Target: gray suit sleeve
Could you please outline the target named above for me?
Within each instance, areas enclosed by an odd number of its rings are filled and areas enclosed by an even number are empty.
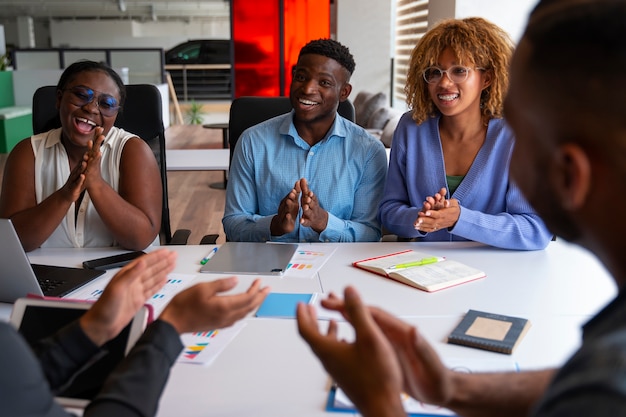
[[[157,320],[149,326],[125,359],[110,375],[101,391],[85,410],[84,417],[105,416],[115,416],[119,417],[134,416],[152,416],[156,414],[159,399],[169,376],[171,367],[177,358],[183,347],[179,335],[169,323]]]
[[[2,409],[1,415],[12,416],[63,417],[71,416],[59,404],[54,401],[53,395],[39,364],[26,342],[9,324],[0,322],[0,346],[2,346],[2,352],[0,360],[0,402]]]

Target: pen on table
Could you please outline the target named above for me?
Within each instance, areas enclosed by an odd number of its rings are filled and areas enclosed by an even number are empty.
[[[427,257],[429,258],[424,258],[418,261],[403,263],[394,265],[388,268],[391,269],[400,269],[407,268],[415,266],[420,266],[434,263],[439,262],[444,260],[444,258],[440,257]]]
[[[205,265],[213,256],[217,251],[219,249],[216,247],[214,248],[213,248],[209,254],[203,258],[200,262],[201,265]]]

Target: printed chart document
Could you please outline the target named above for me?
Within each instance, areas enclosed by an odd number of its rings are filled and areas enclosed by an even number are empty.
[[[412,250],[403,251],[357,261],[353,262],[353,266],[393,279],[424,291],[431,292],[457,285],[480,278],[485,277],[485,272],[456,261]]]
[[[152,306],[156,318],[176,294],[186,288],[197,275],[191,274],[170,273],[164,286],[145,302]],[[91,285],[86,286],[72,295],[73,299],[92,301],[97,300],[108,283],[97,282]]]
[[[176,362],[180,363],[199,364],[209,366],[241,330],[247,323],[240,321],[227,328],[193,333],[186,333],[181,335],[181,339],[184,347]]]
[[[330,247],[325,244],[306,244],[304,245],[300,245],[294,254],[284,274],[284,277],[297,278],[313,278],[322,267],[328,260],[336,250],[336,247]]]
[[[187,287],[192,280],[196,277],[196,275],[184,274],[177,274],[173,273],[168,275],[168,278],[164,286],[147,301],[147,303],[153,306],[157,318],[173,297]]]
[[[446,366],[459,372],[464,372],[468,373],[477,372],[519,372],[519,368],[516,362],[509,360],[474,360],[457,358],[443,359]],[[448,409],[423,403],[403,393],[401,396],[403,405],[406,412],[409,416],[455,416],[456,414]],[[353,412],[356,410],[354,405],[340,387],[333,385],[329,392],[326,411]]]

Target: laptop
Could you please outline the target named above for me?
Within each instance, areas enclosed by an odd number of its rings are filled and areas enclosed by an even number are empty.
[[[101,270],[64,267],[45,265],[31,264],[23,248],[10,219],[0,219],[0,302],[12,303],[17,299],[28,294],[51,297],[61,297],[81,287],[107,271]]]
[[[298,243],[272,243],[250,242],[227,242],[220,246],[218,250],[215,254],[206,264],[201,267],[200,272],[209,273],[245,274],[266,275],[282,275],[287,269],[294,254],[298,248]]]

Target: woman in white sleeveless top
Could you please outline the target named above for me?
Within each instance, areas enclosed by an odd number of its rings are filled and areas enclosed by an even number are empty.
[[[57,86],[57,105],[62,127],[26,139],[17,144],[7,159],[0,201],[0,218],[11,218],[26,251],[41,247],[90,247],[119,246],[134,250],[144,249],[158,238],[161,221],[162,190],[159,171],[155,157],[146,143],[135,135],[113,126],[125,98],[125,87],[117,73],[104,64],[91,61],[80,61],[69,66],[62,75]]]

